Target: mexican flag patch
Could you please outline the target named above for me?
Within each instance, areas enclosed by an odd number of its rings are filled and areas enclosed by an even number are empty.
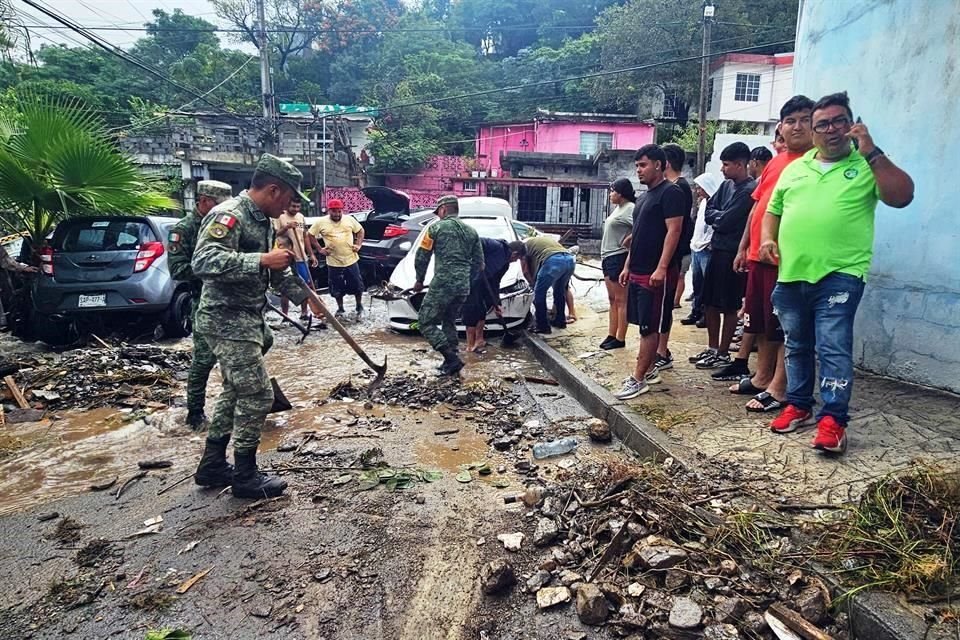
[[[231,229],[236,225],[237,220],[233,215],[225,214],[220,217],[217,221],[225,226],[229,229]]]
[[[173,243],[177,243],[181,242],[181,236],[178,232],[174,231],[170,231],[168,235],[168,242]]]

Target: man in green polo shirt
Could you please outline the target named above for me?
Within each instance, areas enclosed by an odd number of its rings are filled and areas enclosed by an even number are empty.
[[[775,433],[788,433],[809,422],[812,416],[816,356],[820,364],[819,390],[823,405],[817,416],[817,434],[811,446],[828,453],[843,453],[847,447],[845,430],[853,384],[853,322],[871,263],[875,212],[878,200],[894,208],[904,208],[913,200],[913,180],[875,145],[865,125],[854,121],[846,92],[825,96],[816,103],[812,112],[813,143],[816,147],[785,168],[775,188],[763,222],[760,261],[779,263],[779,277],[771,300],[784,331],[787,380],[787,406],[770,426]]]

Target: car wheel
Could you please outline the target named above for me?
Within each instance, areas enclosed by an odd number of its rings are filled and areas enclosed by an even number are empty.
[[[81,336],[76,321],[69,319],[57,319],[35,310],[31,314],[31,327],[34,337],[53,347],[60,347],[76,343]]]
[[[188,291],[180,291],[176,292],[164,317],[162,323],[164,335],[171,338],[179,338],[184,337],[190,334],[192,329],[191,321],[192,297]]]

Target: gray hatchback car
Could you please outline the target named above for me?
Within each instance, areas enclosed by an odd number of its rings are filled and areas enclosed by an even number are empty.
[[[34,312],[34,328],[39,338],[49,343],[70,342],[78,321],[94,320],[103,315],[130,314],[159,321],[167,337],[183,337],[191,332],[190,315],[192,300],[189,284],[171,279],[167,263],[167,236],[178,218],[149,216],[99,216],[71,218],[58,224],[47,245],[40,253],[42,275],[34,280],[33,290]]]

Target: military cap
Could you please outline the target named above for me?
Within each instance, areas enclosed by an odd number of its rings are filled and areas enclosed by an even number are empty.
[[[439,197],[436,203],[435,212],[445,205],[452,205],[452,213],[456,214],[459,213],[459,201],[456,195],[445,195],[440,197]]]
[[[197,196],[207,196],[215,199],[219,203],[232,197],[232,187],[228,184],[220,181],[210,180],[203,180],[198,182],[196,192]]]
[[[309,198],[300,191],[302,174],[294,165],[271,154],[264,153],[261,157],[256,167],[256,172],[270,175],[280,180],[294,190],[297,196],[304,201],[309,202]]]

